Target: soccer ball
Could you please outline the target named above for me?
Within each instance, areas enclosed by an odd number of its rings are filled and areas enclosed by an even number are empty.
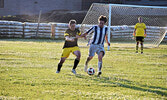
[[[94,75],[95,71],[94,68],[88,68],[87,73],[90,75]]]

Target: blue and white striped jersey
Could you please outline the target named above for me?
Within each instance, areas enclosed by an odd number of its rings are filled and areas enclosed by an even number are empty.
[[[101,28],[97,25],[95,26],[94,26],[86,32],[88,34],[93,33],[92,38],[92,43],[90,44],[93,44],[104,45],[105,35],[107,34],[107,30],[108,30],[107,26],[105,26],[102,28]]]

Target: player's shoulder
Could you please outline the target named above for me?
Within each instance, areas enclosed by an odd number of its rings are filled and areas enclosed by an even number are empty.
[[[141,23],[136,23],[136,25],[139,25]]]
[[[141,23],[143,25],[147,25],[145,23]]]

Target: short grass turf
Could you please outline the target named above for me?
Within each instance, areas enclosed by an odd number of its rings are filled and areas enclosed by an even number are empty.
[[[63,40],[46,40],[24,39],[1,39],[0,42],[0,99],[42,99],[46,100],[49,99],[62,100],[62,99],[66,100],[70,99],[75,100],[81,100],[102,99],[109,100],[107,99],[132,100],[140,99],[151,100],[149,99],[163,100],[167,99],[167,45],[163,44],[160,45],[159,48],[144,48],[144,54],[135,54],[135,48],[121,47],[111,47],[111,51],[107,51],[103,59],[103,63],[102,74],[100,78],[97,77],[97,64],[98,62],[97,55],[90,61],[89,66],[94,68],[96,72],[95,75],[91,76],[84,72],[84,64],[88,55],[88,47],[81,47],[81,60],[77,68],[77,75],[73,75],[71,71],[74,62],[75,56],[71,54],[69,58],[65,62],[60,73],[56,74],[57,65],[61,56],[63,44],[64,44]]]

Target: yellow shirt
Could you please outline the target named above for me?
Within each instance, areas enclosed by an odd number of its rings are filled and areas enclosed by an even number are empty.
[[[136,36],[139,36],[144,37],[144,35],[146,27],[145,23],[137,23],[135,26],[136,32]]]

